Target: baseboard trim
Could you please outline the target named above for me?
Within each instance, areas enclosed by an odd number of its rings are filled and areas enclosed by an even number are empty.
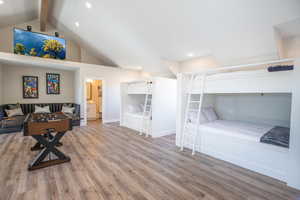
[[[176,130],[174,129],[172,130],[167,130],[154,133],[151,134],[153,138],[156,138],[165,136],[173,134],[176,134]]]
[[[121,120],[119,119],[113,119],[109,120],[103,120],[104,125],[106,123],[108,123],[119,122]]]

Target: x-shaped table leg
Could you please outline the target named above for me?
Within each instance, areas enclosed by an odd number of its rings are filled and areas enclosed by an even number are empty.
[[[28,170],[33,170],[42,168],[54,165],[59,164],[66,162],[69,162],[71,159],[56,148],[57,144],[58,144],[60,139],[64,136],[65,132],[60,132],[56,134],[53,139],[48,141],[46,138],[41,135],[33,135],[32,137],[37,140],[37,142],[41,144],[45,147],[36,157],[29,166]],[[45,161],[42,161],[51,153],[52,153],[57,156],[57,159]]]
[[[39,151],[45,148],[40,142],[37,142],[32,148],[31,146],[31,151]],[[52,140],[54,137],[52,133],[50,132],[48,133],[43,135],[43,137],[48,138],[50,140]],[[56,146],[57,147],[59,147],[63,145],[61,142],[58,142]]]

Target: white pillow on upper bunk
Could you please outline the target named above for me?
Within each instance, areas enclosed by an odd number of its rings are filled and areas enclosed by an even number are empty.
[[[138,113],[142,112],[141,108],[139,107],[141,106],[128,105],[128,109],[127,107],[129,113]]]
[[[202,111],[208,122],[212,122],[218,120],[219,118],[216,113],[213,107],[206,107],[208,108],[203,108],[203,109]]]
[[[197,123],[197,112],[195,111],[191,111],[190,113],[189,111],[189,115],[188,118],[190,123]],[[207,123],[208,121],[203,112],[201,112],[200,119],[200,124]]]

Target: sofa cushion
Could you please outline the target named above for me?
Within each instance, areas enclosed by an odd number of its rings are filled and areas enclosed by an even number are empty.
[[[4,119],[1,121],[0,122],[0,127],[2,128],[6,128],[15,127],[22,126],[26,117],[27,116],[14,116],[16,117],[11,117]]]
[[[73,114],[75,109],[74,107],[69,107],[64,105],[62,108],[62,109],[61,113],[62,112],[65,114]]]
[[[15,104],[12,104],[8,105],[8,109],[11,110],[19,108],[21,108],[19,103]]]
[[[50,108],[49,106],[42,107],[35,105],[35,112],[33,113],[51,113]]]
[[[9,109],[10,110],[6,109],[5,111],[8,117],[21,116],[23,116],[24,115],[21,108],[19,107],[15,107],[17,108]]]

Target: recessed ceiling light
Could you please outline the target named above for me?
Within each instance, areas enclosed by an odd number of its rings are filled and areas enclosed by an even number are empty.
[[[0,0],[0,5],[5,3],[4,2],[3,0]]]
[[[194,53],[188,53],[187,56],[190,57],[194,57]]]
[[[78,27],[79,27],[80,23],[79,25],[79,22],[75,22],[75,26]]]
[[[92,4],[90,2],[86,2],[85,4],[87,8],[90,8],[88,9],[92,8]]]

